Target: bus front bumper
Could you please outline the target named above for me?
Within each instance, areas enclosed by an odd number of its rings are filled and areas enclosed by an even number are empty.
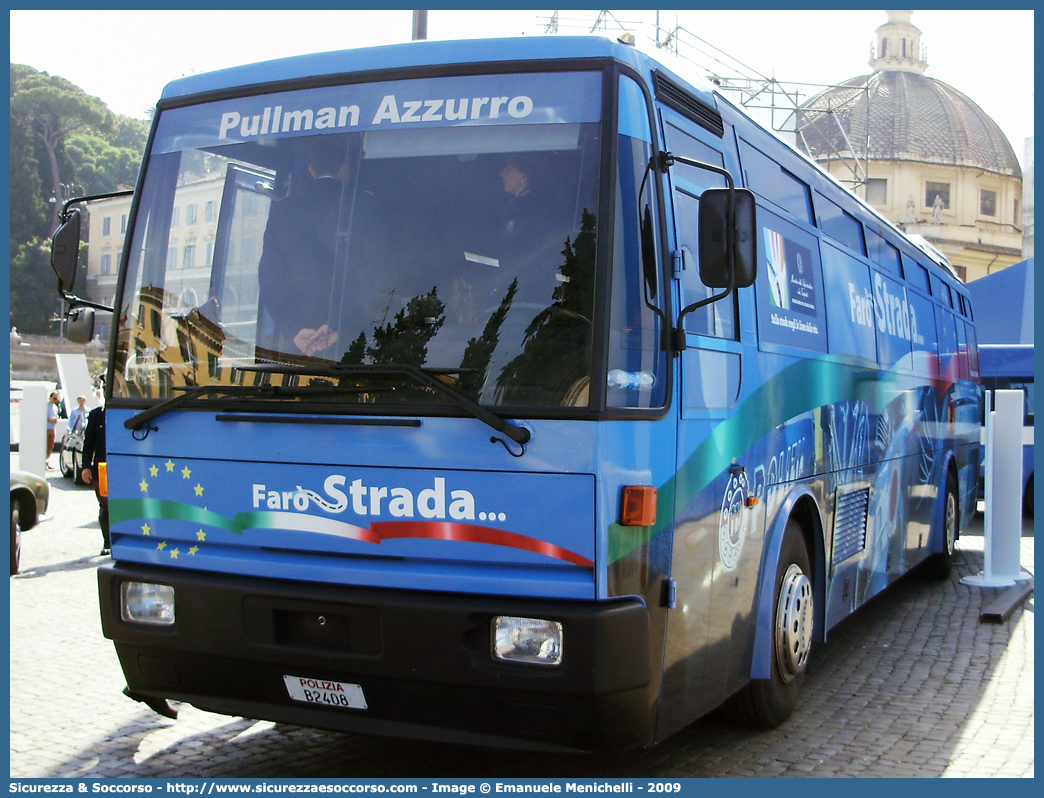
[[[186,702],[206,711],[328,729],[400,737],[525,748],[578,749],[624,748],[653,744],[658,679],[653,679],[659,659],[650,649],[649,615],[644,603],[635,598],[601,602],[566,602],[344,587],[215,574],[115,563],[98,568],[103,634],[114,641],[131,697],[161,707],[164,699]],[[562,624],[562,660],[558,666],[501,661],[492,656],[491,624],[495,616],[549,619]],[[175,620],[167,626],[128,622],[121,617],[121,584],[135,581],[167,585],[175,589]],[[289,680],[341,685],[361,697],[353,706],[325,706],[290,697]]]

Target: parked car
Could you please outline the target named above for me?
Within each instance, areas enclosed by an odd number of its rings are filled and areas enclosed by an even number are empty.
[[[44,478],[28,472],[20,471],[11,471],[10,476],[11,520],[11,576],[18,573],[20,564],[21,542],[21,531],[31,529],[46,512],[48,506],[50,487]]]
[[[84,484],[82,478],[82,456],[85,432],[89,414],[85,412],[78,417],[74,426],[69,428],[64,435],[61,442],[60,465],[63,476],[67,478],[73,477],[76,484]]]

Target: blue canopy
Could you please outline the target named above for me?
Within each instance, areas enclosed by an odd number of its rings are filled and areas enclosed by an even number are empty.
[[[1002,270],[966,284],[972,300],[979,344],[1034,344],[1034,261],[1032,257]]]

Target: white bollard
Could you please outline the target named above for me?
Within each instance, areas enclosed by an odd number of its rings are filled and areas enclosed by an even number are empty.
[[[988,397],[986,409],[985,502],[984,535],[984,570],[977,575],[962,578],[961,583],[981,587],[1012,587],[1016,582],[1028,580],[1031,576],[1020,568],[1022,493],[1022,462],[1023,392],[1019,390],[996,390],[994,394],[995,409],[991,409]]]
[[[95,396],[91,382],[86,356],[82,354],[56,354],[57,365],[61,384],[68,412],[76,407],[76,397],[83,394],[86,398],[86,407],[91,410],[101,405],[100,400]]]
[[[20,405],[20,415],[19,466],[21,470],[29,472],[41,477],[46,477],[46,442],[47,420],[47,403],[51,390],[46,385],[26,385],[23,389]]]

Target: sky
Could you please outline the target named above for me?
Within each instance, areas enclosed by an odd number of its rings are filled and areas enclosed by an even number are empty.
[[[248,11],[133,11],[10,11],[11,60],[69,79],[117,113],[144,118],[168,81],[185,75],[299,54],[409,41],[412,31],[412,10]],[[685,45],[703,39],[752,71],[789,83],[833,84],[871,71],[867,63],[876,28],[887,21],[885,11],[785,11],[672,11],[659,11],[661,28],[682,27]],[[912,23],[922,31],[922,43],[927,46],[928,76],[949,84],[977,103],[1003,130],[1021,163],[1025,166],[1025,139],[1034,136],[1034,14],[1032,10],[922,10],[913,12]],[[428,39],[445,39],[542,34],[554,11],[428,10]],[[641,42],[655,39],[655,10],[613,11],[609,29],[616,36],[622,22]],[[597,11],[559,11],[560,33],[588,32],[597,17]],[[681,52],[696,55],[686,45]]]

